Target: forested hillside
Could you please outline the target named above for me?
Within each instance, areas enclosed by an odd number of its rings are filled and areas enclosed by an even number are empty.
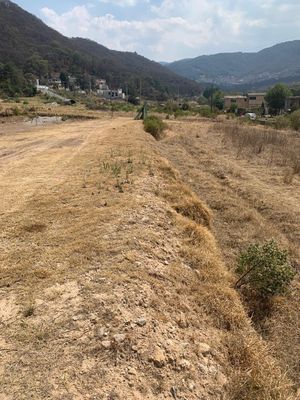
[[[223,53],[212,55],[206,55],[194,58],[177,61],[167,65],[171,70],[185,77],[201,82],[212,82],[223,86],[238,85],[244,85],[245,87],[266,86],[274,84],[278,81],[282,81],[288,83],[300,82],[300,40],[296,40],[279,44],[255,53]]]
[[[38,78],[42,80],[62,72],[68,73],[77,78],[82,86],[89,84],[95,78],[105,78],[111,86],[117,87],[128,88],[131,95],[135,95],[139,92],[140,80],[142,80],[143,90],[143,95],[160,100],[178,93],[178,89],[184,96],[197,95],[201,90],[200,85],[182,77],[155,62],[149,60],[135,53],[113,51],[90,40],[77,38],[71,39],[65,37],[49,27],[36,17],[25,11],[15,4],[6,0],[0,0],[0,90],[12,95],[15,91],[31,92],[31,84]]]

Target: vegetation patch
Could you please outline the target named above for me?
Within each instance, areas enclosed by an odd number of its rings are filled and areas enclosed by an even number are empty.
[[[238,261],[237,271],[241,276],[236,285],[237,289],[243,285],[246,284],[253,288],[262,296],[267,296],[285,293],[295,275],[295,272],[288,259],[288,254],[286,250],[282,250],[274,240],[272,240],[261,245],[258,244],[250,245],[246,251],[241,252]]]
[[[158,140],[162,139],[164,135],[164,131],[166,130],[167,126],[163,121],[162,119],[156,116],[148,116],[144,121],[144,127],[145,131],[149,133],[157,140]]]

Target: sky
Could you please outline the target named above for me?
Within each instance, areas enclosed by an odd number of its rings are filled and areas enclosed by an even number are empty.
[[[200,55],[222,52],[247,51],[257,51],[284,41],[300,39],[300,0],[62,0],[13,0],[23,8],[39,17],[48,25],[69,37],[82,37],[91,39],[111,49],[126,51],[134,51],[146,57],[156,61],[174,61],[179,59],[196,57]]]

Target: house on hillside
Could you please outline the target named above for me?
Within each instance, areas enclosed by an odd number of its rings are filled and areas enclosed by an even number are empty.
[[[45,85],[40,85],[40,82],[38,78],[36,81],[36,88],[37,92],[47,92],[49,89],[49,87]]]
[[[101,79],[103,80],[98,80],[96,81],[97,93],[101,98],[109,100],[124,100],[125,98],[125,93],[123,93],[122,89],[120,89],[114,90],[110,89],[106,81],[106,80]]]

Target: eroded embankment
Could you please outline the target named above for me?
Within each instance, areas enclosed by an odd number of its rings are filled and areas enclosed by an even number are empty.
[[[141,123],[119,120],[100,123],[86,122],[60,127],[47,132],[46,144],[9,160],[2,173],[1,190],[6,192],[5,203],[1,208],[1,258],[0,393],[3,399],[196,399],[286,399],[290,398],[289,383],[269,355],[266,347],[253,330],[237,294],[232,288],[232,277],[226,270],[210,229],[211,211],[182,183],[177,171],[160,155],[159,144],[142,131]],[[52,147],[56,140],[67,142],[79,132],[81,141],[73,146]],[[15,191],[19,194],[17,201],[13,201]],[[24,142],[31,137],[22,133]],[[39,133],[35,131],[35,140],[39,142]]]

